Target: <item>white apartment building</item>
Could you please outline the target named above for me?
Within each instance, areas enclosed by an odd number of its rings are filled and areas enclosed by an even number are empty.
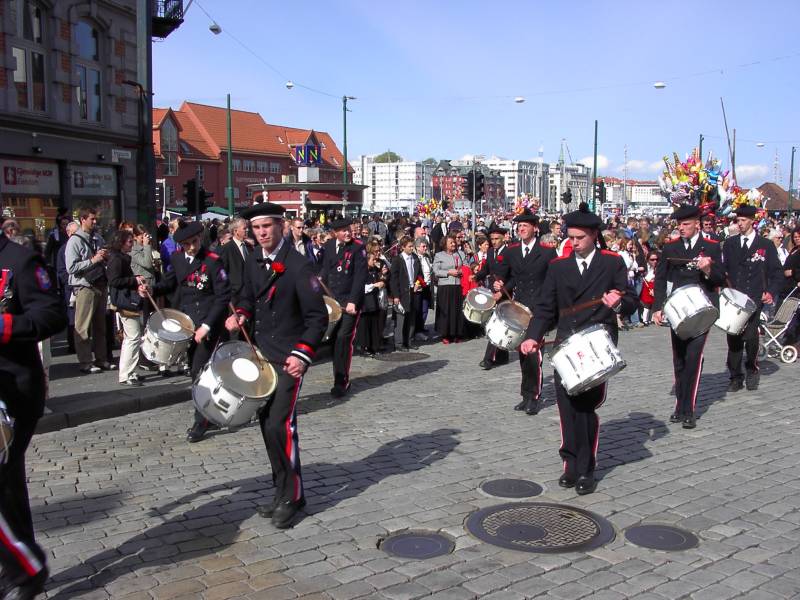
[[[668,199],[662,195],[657,181],[628,179],[626,182],[619,178],[607,177],[601,177],[605,184],[606,194],[606,201],[603,207],[604,214],[669,214],[671,208]]]
[[[362,155],[353,164],[355,170],[353,182],[368,186],[363,192],[363,210],[381,212],[404,211],[411,212],[421,197],[430,198],[432,194],[431,179],[435,167],[420,162],[410,161],[379,163],[374,162],[374,155],[368,156]]]
[[[576,209],[581,201],[591,202],[591,191],[590,182],[592,174],[591,168],[580,163],[570,164],[549,164],[549,196],[546,203],[542,204],[543,211],[551,213],[565,213]],[[572,204],[564,205],[561,200],[561,196],[568,188],[572,192]]]
[[[517,196],[529,194],[540,201],[542,206],[546,206],[550,191],[549,178],[549,165],[541,161],[509,160],[497,157],[492,157],[488,159],[481,160],[482,164],[493,170],[499,171],[504,178],[506,202],[512,203]]]

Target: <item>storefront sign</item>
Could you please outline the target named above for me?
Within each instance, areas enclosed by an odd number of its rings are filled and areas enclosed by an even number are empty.
[[[118,192],[117,187],[116,169],[109,167],[102,167],[86,165],[77,165],[73,164],[71,167],[72,174],[71,179],[71,191],[74,196],[97,196],[116,197]]]
[[[132,154],[130,150],[126,150],[114,148],[112,148],[111,153],[111,163],[119,163],[120,159],[129,160],[132,158]]]
[[[60,195],[58,163],[56,163],[0,159],[0,173],[2,177],[0,181],[0,193],[11,195]]]

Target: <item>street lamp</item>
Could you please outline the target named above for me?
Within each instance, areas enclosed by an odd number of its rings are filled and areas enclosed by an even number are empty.
[[[658,81],[653,84],[654,88],[659,89],[663,89],[666,87],[666,83],[662,81]]]

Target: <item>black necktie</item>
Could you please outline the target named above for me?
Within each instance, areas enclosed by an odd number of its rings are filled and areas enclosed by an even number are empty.
[[[689,251],[691,251],[691,240],[686,240],[685,245],[687,253]]]
[[[525,246],[524,249],[523,258],[527,258],[529,251],[529,247]]]
[[[271,258],[265,258],[263,259],[257,259],[257,262],[263,264],[264,268],[268,271],[271,267],[272,262],[273,262]]]
[[[748,249],[748,242],[747,238],[743,238],[743,241],[742,248],[745,253]]]
[[[586,260],[582,260],[584,261],[581,261],[581,276],[584,276],[587,270],[588,266],[588,264]]]

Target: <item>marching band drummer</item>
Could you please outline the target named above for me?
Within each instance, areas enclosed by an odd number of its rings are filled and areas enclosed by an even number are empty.
[[[727,335],[728,354],[726,362],[730,377],[729,391],[734,392],[741,390],[743,378],[748,391],[757,390],[760,378],[757,360],[759,340],[758,328],[761,311],[764,304],[772,304],[780,293],[784,278],[781,264],[774,244],[754,231],[754,222],[757,210],[754,206],[745,205],[737,207],[735,211],[739,234],[726,239],[723,248],[723,259],[730,286],[750,297],[756,303],[756,310],[748,321],[741,335]],[[744,363],[747,375],[743,374],[742,363],[743,350],[746,355]]]
[[[174,241],[180,245],[183,250],[174,253],[170,258],[172,269],[166,272],[164,279],[153,286],[154,295],[170,294],[176,292],[173,305],[177,310],[188,315],[196,326],[192,343],[187,353],[190,364],[190,374],[193,381],[211,357],[213,350],[220,335],[231,298],[231,291],[228,277],[219,256],[205,249],[202,243],[204,231],[203,224],[197,221],[180,224],[173,234]],[[194,424],[187,432],[187,440],[192,443],[200,441],[208,430],[218,428],[202,416],[200,412],[195,409]]]
[[[719,306],[717,287],[725,284],[725,272],[718,242],[701,234],[700,225],[700,208],[692,205],[682,205],[674,211],[672,217],[678,224],[679,237],[666,243],[656,269],[654,286],[653,319],[660,326],[664,320],[663,307],[666,301],[668,282],[674,290],[685,285],[697,284],[702,288],[714,305]],[[703,363],[703,352],[709,331],[688,340],[683,340],[671,329],[671,340],[675,385],[676,405],[670,421],[674,423],[682,422],[683,428],[691,429],[696,426],[695,405]]]
[[[527,331],[527,337],[520,346],[521,354],[539,353],[545,333],[557,323],[557,341],[565,340],[573,333],[595,324],[604,324],[616,345],[618,337],[617,314],[630,315],[639,307],[634,290],[627,288],[627,269],[621,257],[617,253],[597,248],[597,242],[602,222],[598,216],[591,212],[585,203],[581,203],[579,210],[566,214],[564,220],[573,250],[572,254],[554,259],[550,263],[542,289],[535,299],[532,318]],[[599,420],[595,411],[605,401],[607,384],[604,383],[575,396],[568,396],[557,371],[554,377],[562,434],[562,444],[559,452],[564,462],[564,471],[558,481],[559,486],[567,488],[575,487],[579,495],[591,494],[597,488],[594,474],[599,436]],[[593,304],[575,312],[561,315],[576,305],[588,301]]]
[[[350,370],[353,352],[354,339],[364,298],[367,275],[367,261],[365,247],[361,241],[353,238],[350,227],[352,219],[340,218],[331,223],[335,238],[325,243],[320,277],[344,311],[333,335],[333,361],[334,385],[330,392],[333,397],[344,397],[350,388]]]
[[[242,291],[236,305],[237,315],[231,315],[226,322],[226,328],[235,332],[248,321],[253,323],[254,341],[264,356],[276,366],[277,380],[276,390],[259,414],[260,427],[271,465],[275,494],[273,504],[257,508],[261,516],[271,518],[273,525],[279,528],[290,528],[296,514],[305,504],[299,453],[296,406],[304,374],[311,364],[328,325],[328,317],[319,281],[315,275],[312,263],[296,251],[282,236],[283,207],[266,201],[242,212],[242,217],[249,220],[259,248],[246,259]]]
[[[486,285],[493,293],[494,300],[498,302],[502,300],[503,296],[502,289],[504,284],[508,279],[511,271],[505,239],[508,230],[493,224],[488,232],[491,244],[484,263],[478,271],[470,277],[473,281],[486,279]],[[509,359],[509,351],[495,347],[491,342],[487,341],[486,349],[483,360],[478,364],[482,369],[488,370],[497,365],[507,364]]]
[[[510,276],[505,283],[506,290],[513,293],[514,300],[524,305],[533,312],[536,295],[542,287],[551,261],[557,257],[554,247],[541,244],[538,235],[539,217],[526,208],[523,213],[514,217],[513,221],[517,224],[517,232],[520,242],[508,246],[508,261],[511,267]],[[523,400],[513,408],[519,411],[525,411],[529,416],[539,413],[542,382],[541,370],[542,360],[541,348],[527,354],[519,353],[521,380],[520,392]]]

